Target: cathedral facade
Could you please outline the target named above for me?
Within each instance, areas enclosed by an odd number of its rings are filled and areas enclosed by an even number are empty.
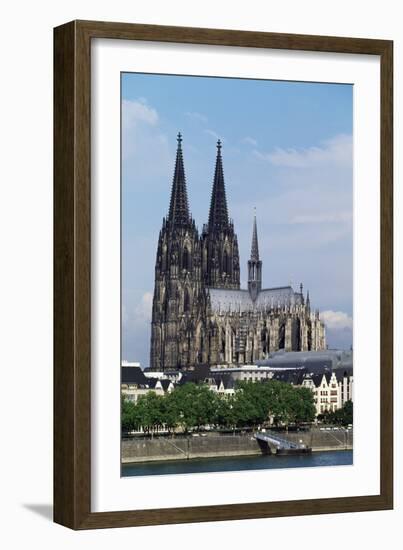
[[[158,240],[155,269],[155,282],[152,311],[150,365],[151,370],[191,369],[200,364],[227,366],[250,364],[267,357],[269,353],[283,349],[289,351],[326,350],[325,328],[318,311],[311,311],[309,293],[304,297],[302,284],[298,293],[290,286],[262,289],[262,263],[259,254],[256,214],[253,223],[251,252],[248,264],[248,289],[240,289],[240,266],[237,236],[228,212],[220,140],[217,144],[217,154],[208,220],[200,235],[189,210],[181,139],[179,135],[168,216],[163,221]]]

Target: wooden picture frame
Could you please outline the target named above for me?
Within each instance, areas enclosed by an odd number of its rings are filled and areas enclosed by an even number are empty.
[[[393,163],[393,42],[382,40],[299,35],[84,21],[73,21],[54,29],[54,344],[54,521],[73,529],[86,529],[287,516],[391,509],[393,505],[393,282],[392,278],[393,264],[393,191],[392,187]],[[104,38],[292,50],[364,54],[381,56],[381,182],[381,351],[381,452],[380,493],[376,495],[338,498],[189,507],[92,513],[90,500],[91,460],[90,368],[91,348],[91,254],[90,223],[91,219],[90,124],[91,42],[95,38]]]

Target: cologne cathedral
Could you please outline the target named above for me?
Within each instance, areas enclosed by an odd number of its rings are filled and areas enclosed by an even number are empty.
[[[266,358],[269,353],[280,350],[293,351],[322,350],[326,348],[325,328],[318,311],[311,311],[309,293],[304,298],[302,284],[298,293],[290,286],[262,289],[262,262],[259,257],[257,224],[254,216],[250,259],[247,264],[248,276],[248,289],[240,289],[240,266],[238,244],[233,222],[229,219],[224,179],[221,141],[217,142],[217,154],[208,220],[200,235],[189,209],[181,137],[178,133],[176,160],[168,215],[163,220],[158,240],[155,269],[155,282],[152,312],[150,367],[154,371],[191,369],[200,364],[227,366],[250,364]]]

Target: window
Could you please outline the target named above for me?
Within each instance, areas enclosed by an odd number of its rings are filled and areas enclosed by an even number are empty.
[[[225,272],[227,274],[231,273],[230,272],[230,263],[228,254],[226,250],[224,251],[223,262],[223,272]]]
[[[189,292],[187,288],[186,287],[184,294],[184,313],[185,313],[189,312],[190,308],[190,303]]]
[[[187,248],[188,247],[185,247],[183,252],[182,261],[182,268],[186,270],[189,270],[189,263],[190,265],[189,256],[189,252]]]

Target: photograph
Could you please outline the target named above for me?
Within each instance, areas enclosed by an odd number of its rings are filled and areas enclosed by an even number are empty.
[[[56,550],[121,547],[206,550],[224,544],[232,550],[245,550],[257,540],[274,548],[311,550],[316,541],[328,550],[378,550],[401,535],[403,490],[399,468],[403,455],[403,439],[395,421],[403,416],[402,381],[403,339],[398,337],[403,319],[403,253],[403,228],[399,216],[403,193],[399,180],[402,111],[397,100],[403,93],[403,44],[398,3],[338,2],[333,9],[318,0],[240,3],[171,1],[133,2],[53,2],[38,10],[37,4],[24,0],[4,5],[2,128],[4,132],[2,236],[3,388],[2,494],[4,525],[0,545],[7,550],[29,549],[34,541]],[[15,407],[17,381],[25,382],[21,403]]]
[[[121,448],[122,476],[130,476],[341,465],[353,464],[353,85],[156,74],[121,73],[121,266],[122,272],[121,330],[122,338],[121,373]]]

